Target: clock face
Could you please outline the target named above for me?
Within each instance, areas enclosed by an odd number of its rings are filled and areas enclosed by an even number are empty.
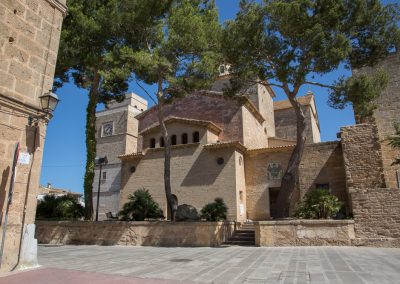
[[[111,122],[103,124],[103,137],[110,136],[113,134],[113,124],[114,123]]]

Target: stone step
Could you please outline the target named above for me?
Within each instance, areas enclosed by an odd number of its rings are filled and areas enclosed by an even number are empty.
[[[245,228],[247,229],[240,228],[242,229],[235,230],[231,237],[225,242],[222,244],[226,245],[243,246],[255,246],[255,231],[250,229]]]
[[[243,241],[248,240],[255,240],[255,236],[239,236],[235,235],[231,237],[230,236],[229,240],[245,240]]]
[[[229,241],[222,243],[225,245],[247,246],[255,246],[255,242],[253,241]]]
[[[255,231],[251,230],[246,230],[238,229],[240,230],[235,230],[234,234],[235,233],[244,234],[255,234]]]

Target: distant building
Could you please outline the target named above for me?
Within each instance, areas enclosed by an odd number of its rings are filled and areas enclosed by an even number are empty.
[[[84,206],[84,201],[81,193],[71,192],[72,191],[66,189],[58,188],[53,187],[49,182],[46,186],[40,185],[39,188],[39,192],[37,196],[37,201],[42,201],[45,195],[52,195],[57,197],[69,195],[76,197],[83,206]]]

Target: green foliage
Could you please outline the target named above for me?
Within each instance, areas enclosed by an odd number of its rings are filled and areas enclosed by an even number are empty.
[[[394,125],[395,129],[395,134],[388,138],[389,144],[390,145],[394,148],[396,148],[400,149],[400,123],[397,123]],[[400,157],[394,159],[393,165],[400,165]]]
[[[147,189],[141,188],[143,189],[139,189],[129,196],[129,201],[123,205],[123,209],[119,213],[120,219],[127,221],[131,220],[138,221],[143,221],[149,218],[163,218],[163,213],[158,204],[154,200],[150,194]]]
[[[82,205],[78,202],[77,198],[71,195],[67,195],[58,197],[53,195],[46,195],[43,200],[38,203],[36,214],[36,219],[78,219],[84,216],[84,209]]]
[[[321,78],[342,66],[349,68],[359,68],[376,64],[400,45],[399,12],[398,4],[384,5],[378,0],[293,0],[289,1],[275,0],[254,1],[250,0],[241,0],[240,9],[235,20],[227,22],[222,35],[222,49],[225,61],[231,65],[231,87],[224,91],[229,95],[240,93],[244,95],[254,83],[280,88],[285,93],[293,108],[297,121],[297,142],[282,180],[281,190],[277,199],[278,207],[277,217],[287,216],[289,205],[289,199],[295,187],[295,181],[306,141],[305,128],[305,114],[296,98],[304,85],[314,85],[335,90],[343,87],[322,83]],[[369,84],[358,83],[354,80],[345,85],[355,93],[346,95],[346,99],[355,97],[361,101],[370,101],[370,98],[360,100],[358,96],[363,92],[357,89]],[[365,103],[359,108],[368,114],[372,108]],[[370,84],[378,82],[373,90],[379,89],[382,80],[372,80]],[[368,92],[368,96],[375,92]]]
[[[132,71],[126,63],[121,50],[127,46],[132,50],[140,50],[147,47],[146,37],[158,22],[170,5],[170,1],[148,0],[144,1],[138,0],[67,0],[68,14],[64,20],[60,41],[60,45],[53,89],[55,90],[72,80],[75,85],[88,91],[89,100],[87,110],[86,133],[86,143],[87,151],[85,176],[84,180],[85,214],[85,219],[91,219],[93,213],[92,194],[92,187],[94,175],[94,161],[96,154],[96,107],[98,103],[106,103],[113,99],[120,101],[124,99],[124,94],[128,88],[128,82]]]
[[[157,91],[162,93],[161,99],[167,101],[174,97],[183,95],[192,90],[205,88],[211,86],[217,74],[221,60],[218,52],[221,32],[218,15],[214,1],[186,0],[172,1],[172,3],[162,18],[146,36],[148,44],[146,49],[135,50],[128,46],[122,49],[125,62],[130,63],[130,68],[135,74],[137,81],[142,81],[148,84],[162,84],[163,89]]]
[[[201,210],[200,214],[202,219],[206,219],[208,221],[219,221],[226,220],[227,216],[227,211],[228,209],[225,203],[222,198],[215,198],[214,202],[206,204]]]
[[[342,78],[336,82],[336,87],[330,93],[328,104],[332,107],[338,109],[344,109],[348,104],[352,104],[355,114],[357,123],[361,123],[365,122],[365,119],[371,117],[377,106],[376,101],[380,94],[386,87],[388,83],[388,77],[385,71],[380,69],[372,75],[362,74],[350,77],[351,78]]]
[[[343,205],[343,203],[339,201],[337,197],[329,193],[329,191],[325,189],[316,189],[311,191],[305,195],[304,200],[298,203],[298,207],[295,214],[296,217],[304,219],[325,219],[334,218],[339,212]]]
[[[284,89],[287,95],[296,95],[300,86],[304,84],[313,83],[309,75],[317,74],[323,75],[336,69],[342,63],[349,67],[356,68],[373,65],[388,54],[399,43],[400,33],[397,23],[399,16],[398,6],[394,5],[383,6],[378,0],[358,0],[354,1],[340,0],[319,1],[315,0],[295,0],[291,1],[267,0],[261,4],[251,1],[241,1],[241,8],[235,20],[227,22],[223,35],[223,49],[225,57],[232,66],[232,70],[235,75],[234,80],[245,86],[247,81],[262,80],[272,80]]]

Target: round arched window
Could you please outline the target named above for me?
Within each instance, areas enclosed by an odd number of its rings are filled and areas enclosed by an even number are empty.
[[[136,169],[135,165],[134,167],[133,165],[130,169],[131,174],[132,173],[135,173]]]
[[[220,158],[216,158],[218,159],[216,160],[218,165],[222,165],[224,162],[224,158],[222,157],[218,157]]]

